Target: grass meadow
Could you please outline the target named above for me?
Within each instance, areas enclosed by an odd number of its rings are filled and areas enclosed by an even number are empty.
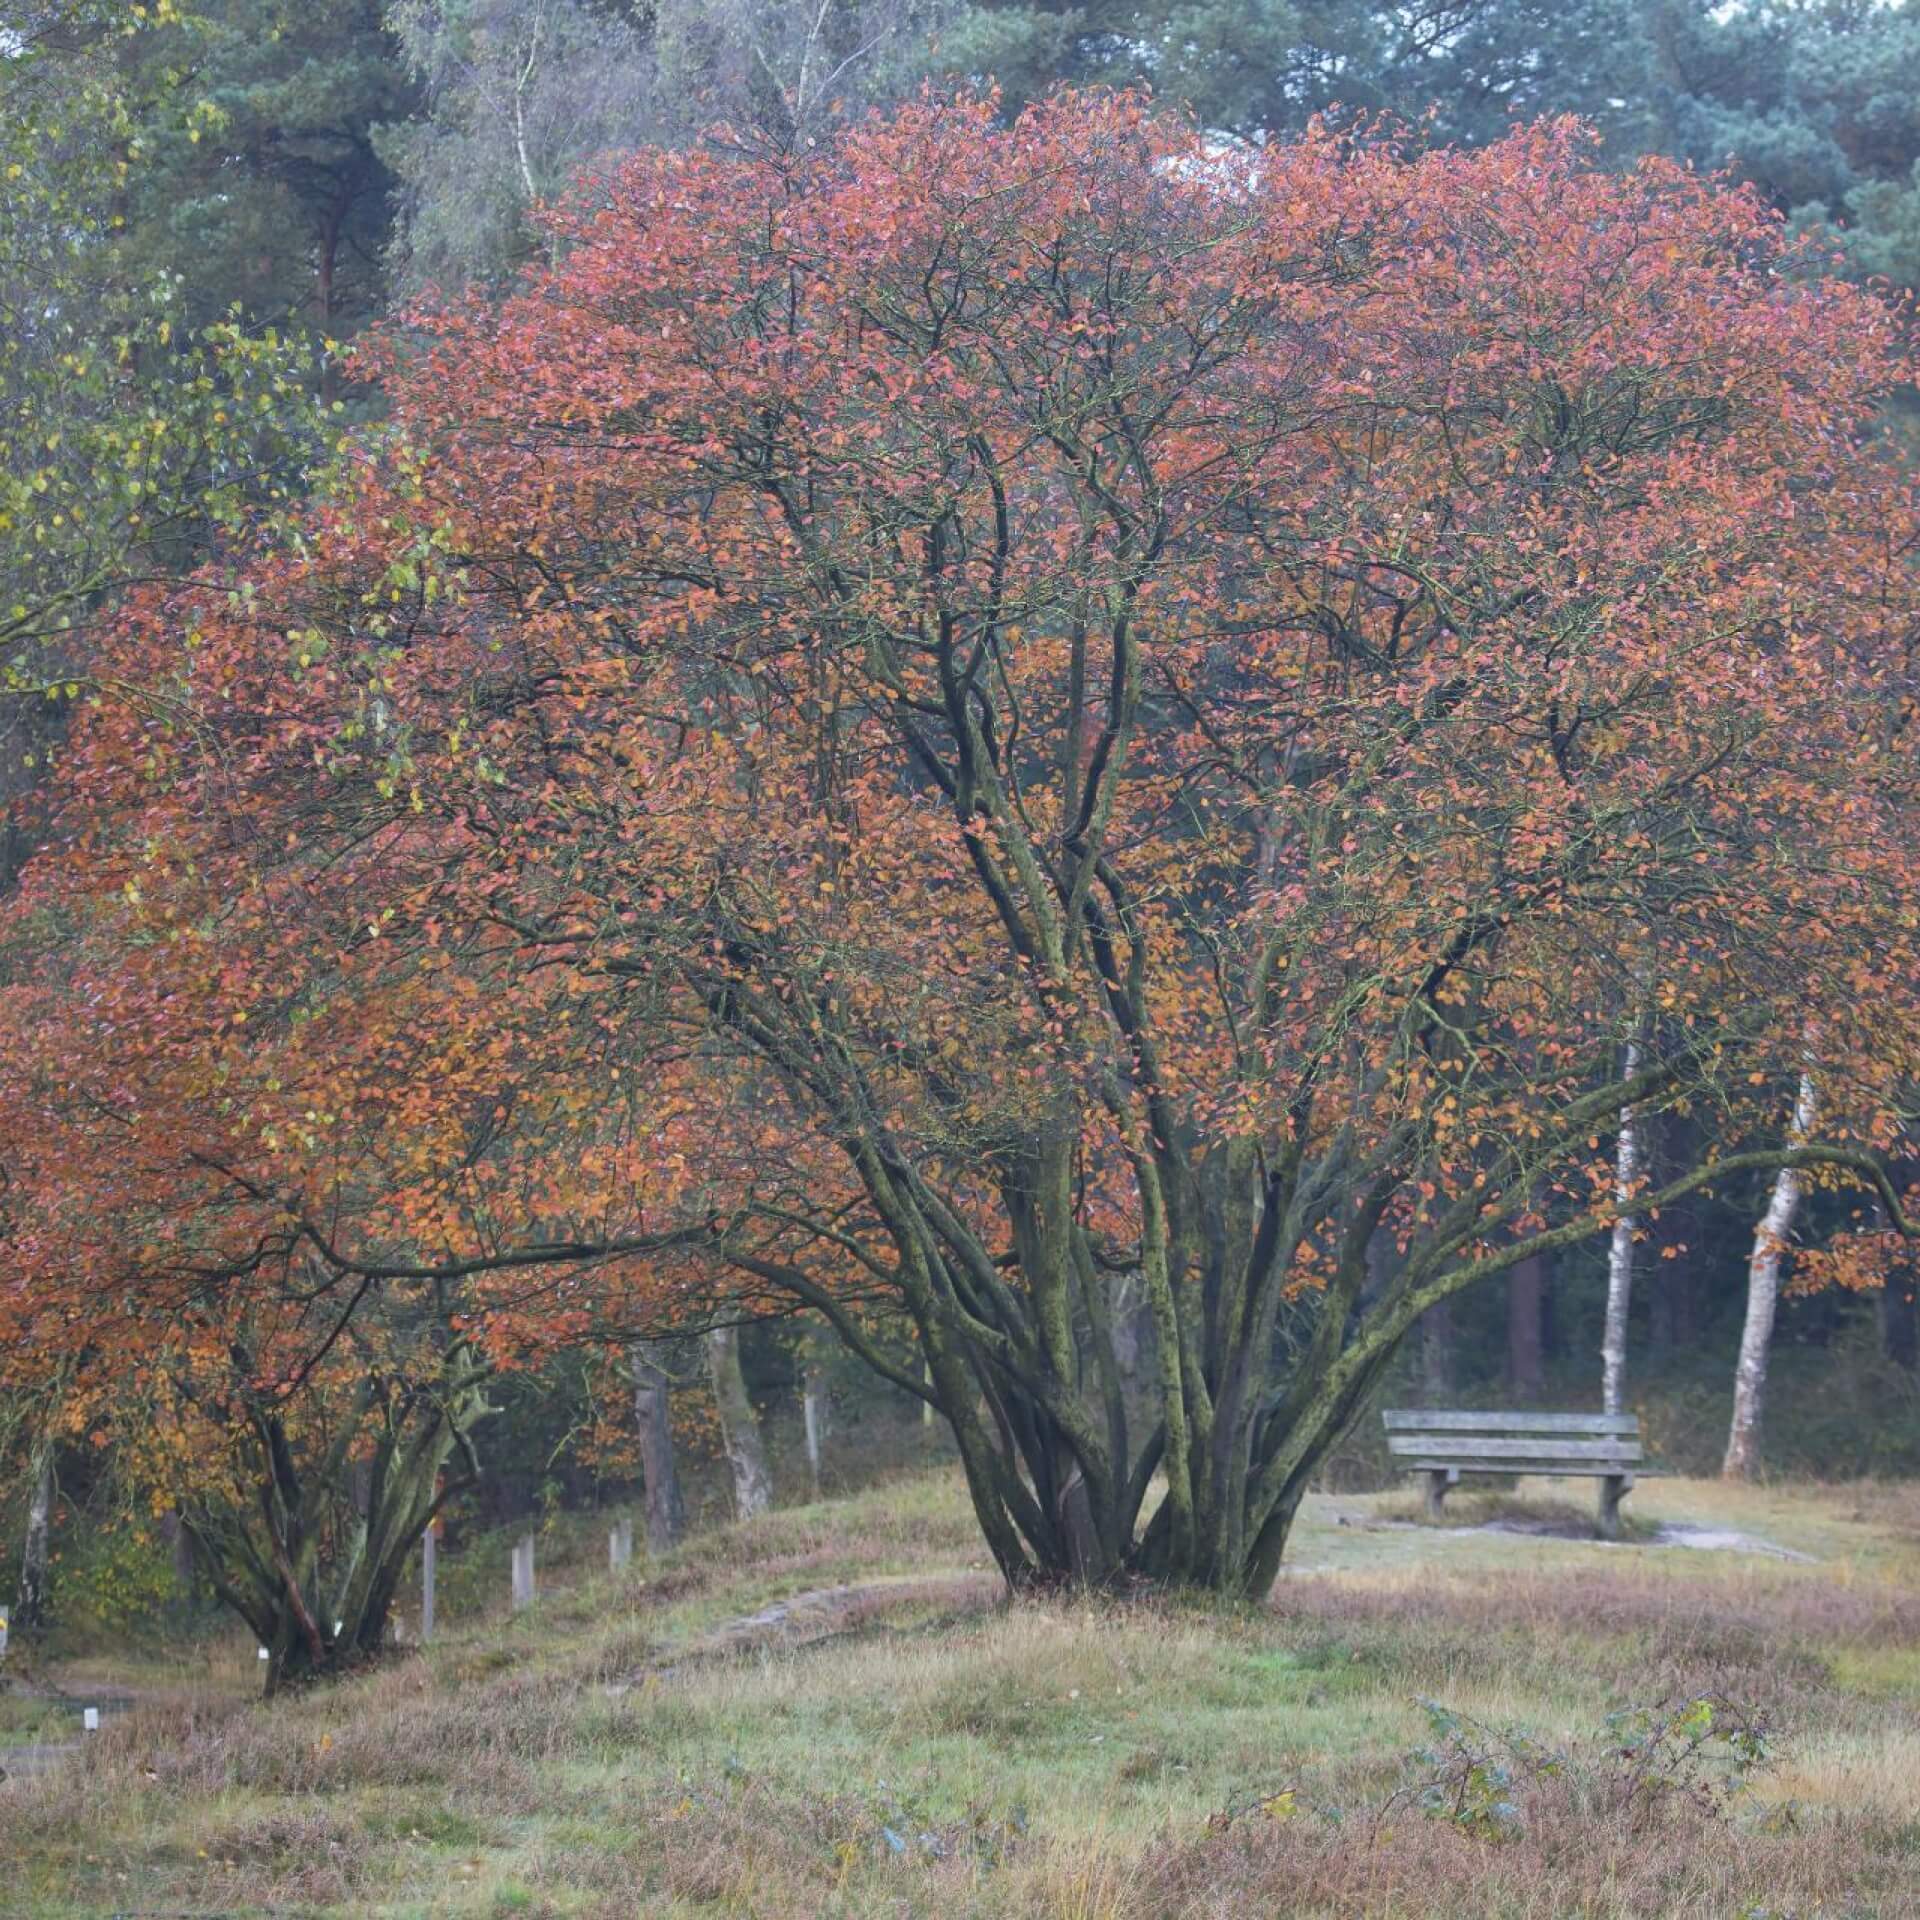
[[[325,1692],[260,1705],[250,1646],[63,1665],[41,1676],[66,1697],[0,1695],[0,1744],[46,1738],[88,1689],[129,1692],[138,1704],[43,1774],[0,1783],[0,1911],[9,1915],[908,1916],[1106,1920],[1206,1917],[1745,1916],[1920,1916],[1920,1489],[1893,1485],[1743,1490],[1677,1479],[1642,1483],[1626,1544],[1593,1542],[1584,1487],[1526,1483],[1519,1498],[1462,1494],[1433,1528],[1406,1493],[1313,1499],[1270,1604],[1240,1608],[1067,1595],[999,1604],[956,1475],[935,1471],[699,1537],[674,1556],[615,1575],[590,1570],[594,1538],[551,1542],[541,1601],[520,1616],[476,1605],[427,1648]],[[1661,1529],[1703,1529],[1720,1544],[1674,1545]]]

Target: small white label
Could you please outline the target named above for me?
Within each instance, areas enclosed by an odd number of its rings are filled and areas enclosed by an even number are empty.
[[[100,1724],[99,1708],[90,1706],[83,1709],[83,1727],[86,1732],[97,1732]]]
[[[258,1649],[258,1659],[263,1662],[270,1659],[269,1650],[263,1646]]]
[[[336,1619],[333,1624],[333,1630],[337,1639],[341,1634],[343,1629],[343,1621]]]

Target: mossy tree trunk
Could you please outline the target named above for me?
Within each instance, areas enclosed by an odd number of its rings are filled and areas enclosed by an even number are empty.
[[[659,1555],[676,1545],[686,1532],[686,1511],[671,1426],[670,1376],[664,1363],[662,1343],[640,1340],[629,1349],[634,1379],[634,1405],[646,1500],[646,1534],[649,1551]]]
[[[721,1428],[723,1446],[731,1470],[736,1517],[743,1520],[758,1516],[772,1505],[772,1483],[759,1426],[746,1387],[739,1351],[739,1329],[734,1324],[712,1328],[705,1337],[709,1371]]]

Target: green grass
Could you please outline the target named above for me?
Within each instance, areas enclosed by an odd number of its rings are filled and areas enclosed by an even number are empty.
[[[522,1617],[482,1619],[358,1681],[269,1707],[250,1702],[243,1647],[193,1669],[149,1666],[118,1681],[158,1703],[102,1733],[61,1777],[0,1787],[0,1826],[16,1859],[4,1910],[43,1917],[127,1911],[373,1915],[645,1915],[1252,1916],[1910,1915],[1920,1899],[1920,1493],[1897,1488],[1736,1490],[1686,1481],[1646,1482],[1630,1503],[1643,1531],[1667,1522],[1735,1530],[1815,1560],[1484,1530],[1495,1519],[1550,1526],[1586,1508],[1587,1490],[1529,1488],[1526,1502],[1467,1493],[1448,1527],[1421,1526],[1406,1494],[1310,1501],[1271,1605],[1256,1609],[1059,1597],[1000,1608],[977,1604],[983,1555],[955,1478],[932,1473],[859,1498],[799,1508],[697,1539],[668,1563],[578,1579]],[[1770,1716],[1775,1763],[1727,1807],[1678,1793],[1623,1802],[1600,1730],[1612,1710],[1709,1691]],[[1569,1750],[1565,1773],[1520,1781],[1515,1821],[1481,1833],[1421,1813],[1423,1698]],[[842,1629],[805,1646],[760,1646],[726,1624],[802,1591],[890,1580]]]
[[[0,1764],[4,1763],[5,1750],[10,1747],[61,1740],[73,1736],[80,1724],[79,1710],[60,1700],[31,1694],[0,1693]]]

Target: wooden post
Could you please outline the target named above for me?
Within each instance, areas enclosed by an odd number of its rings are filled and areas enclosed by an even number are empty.
[[[421,1586],[421,1638],[423,1645],[431,1642],[435,1628],[437,1557],[437,1520],[429,1522],[422,1536]]]
[[[531,1605],[535,1598],[534,1536],[530,1534],[521,1539],[514,1547],[512,1561],[512,1609],[517,1611]]]
[[[625,1568],[632,1560],[633,1524],[631,1516],[623,1516],[609,1532],[609,1558],[610,1570],[617,1572]]]

